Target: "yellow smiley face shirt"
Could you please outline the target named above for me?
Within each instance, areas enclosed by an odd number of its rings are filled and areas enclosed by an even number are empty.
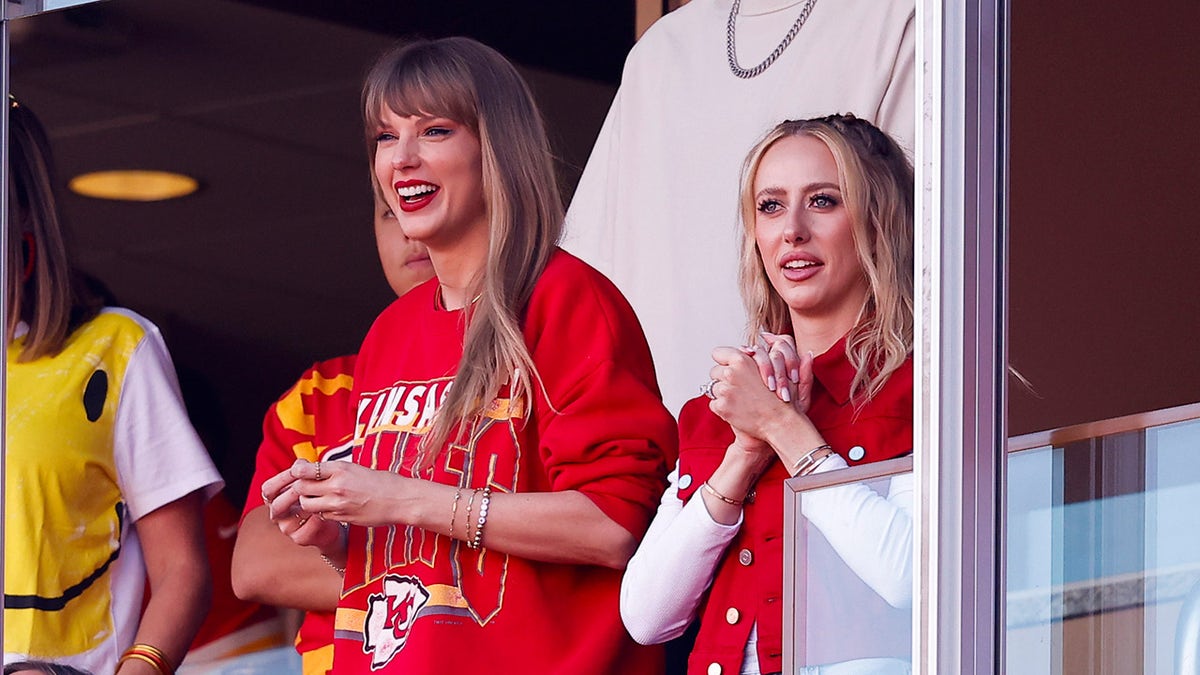
[[[25,363],[15,361],[25,341],[20,337],[7,346],[4,615],[5,662],[21,657],[58,660],[99,672],[111,672],[125,640],[131,639],[139,616],[145,570],[132,524],[138,516],[218,479],[183,410],[170,364],[158,334],[152,324],[131,313],[108,309],[74,332],[60,354]],[[117,428],[120,423],[160,437],[157,411],[132,414],[123,390],[136,355],[151,365],[151,379],[167,377],[168,381],[144,398],[167,400],[168,417],[180,418],[186,430],[173,445],[184,445],[184,461],[169,473],[198,469],[201,475],[185,484],[123,473],[136,453],[129,450],[131,433]],[[165,477],[161,464],[178,457],[167,457],[145,462]],[[130,488],[143,496],[130,498]],[[113,597],[117,585],[123,595]]]

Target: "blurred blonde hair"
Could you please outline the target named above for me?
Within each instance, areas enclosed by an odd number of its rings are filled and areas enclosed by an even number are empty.
[[[6,244],[7,270],[5,285],[7,312],[5,327],[6,343],[13,340],[18,323],[23,320],[29,326],[17,361],[26,362],[59,353],[73,330],[95,316],[103,302],[89,290],[72,268],[54,182],[51,150],[45,130],[30,109],[9,96],[9,225]]]

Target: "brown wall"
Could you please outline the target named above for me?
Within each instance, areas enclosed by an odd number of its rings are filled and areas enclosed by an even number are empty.
[[[1013,3],[1011,12],[1010,319],[1010,362],[1034,384],[1038,398],[1014,383],[1010,392],[1010,432],[1018,434],[1200,400],[1200,126],[1200,43],[1193,34],[1200,21],[1200,4],[1192,0],[1165,0],[1133,6],[1111,0],[1082,5],[1064,0]]]

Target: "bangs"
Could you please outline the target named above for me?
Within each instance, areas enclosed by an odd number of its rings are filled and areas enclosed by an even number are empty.
[[[369,139],[381,125],[382,112],[386,109],[401,117],[416,116],[443,117],[467,126],[478,134],[478,113],[475,97],[469,85],[470,78],[465,65],[454,59],[446,59],[444,54],[435,54],[421,44],[391,54],[370,73],[364,87],[362,104],[365,130]]]

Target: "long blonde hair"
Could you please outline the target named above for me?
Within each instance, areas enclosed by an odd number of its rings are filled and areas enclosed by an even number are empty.
[[[29,326],[17,361],[24,362],[58,354],[75,328],[94,317],[102,303],[86,287],[71,267],[67,242],[54,185],[51,151],[45,130],[32,111],[9,96],[9,225],[6,244],[7,268],[5,291],[7,298],[7,315],[5,319],[6,342],[13,341],[18,322],[25,321]]]
[[[740,267],[740,288],[749,317],[748,334],[751,341],[757,340],[759,330],[791,334],[793,329],[789,307],[769,282],[755,238],[755,205],[753,184],[764,154],[781,138],[808,134],[827,145],[838,167],[840,188],[850,218],[857,255],[870,285],[867,303],[846,339],[846,356],[857,371],[851,385],[852,398],[861,405],[877,394],[893,371],[900,367],[912,352],[914,303],[913,296],[914,187],[912,166],[896,142],[869,122],[847,114],[783,122],[770,131],[750,152],[743,167],[740,197],[742,240]]]
[[[464,434],[468,422],[476,421],[507,382],[512,401],[530,401],[537,372],[522,335],[523,315],[536,284],[562,235],[563,208],[549,143],[542,118],[530,90],[513,65],[495,50],[468,38],[457,37],[400,44],[385,53],[367,74],[361,98],[369,152],[374,157],[374,132],[385,107],[400,116],[429,115],[451,119],[470,128],[479,138],[482,154],[482,182],[490,231],[487,261],[475,291],[481,298],[470,315],[461,358],[454,382],[421,445],[426,467],[446,442],[457,425]]]

